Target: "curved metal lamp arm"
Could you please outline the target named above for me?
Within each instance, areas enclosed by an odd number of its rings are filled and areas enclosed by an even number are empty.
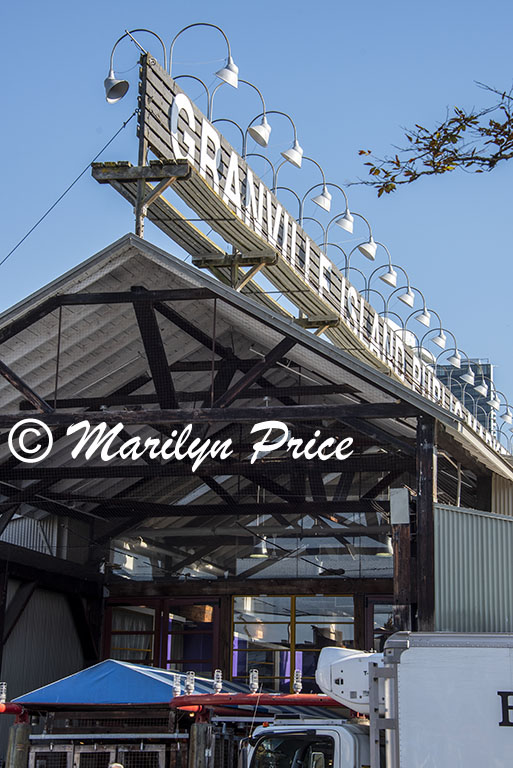
[[[307,190],[303,196],[301,200],[300,212],[299,217],[299,222],[301,225],[302,218],[302,214],[305,200],[309,193],[314,189],[320,186],[326,187],[326,179],[324,171],[320,164],[312,158],[307,156],[303,156],[303,161],[307,160],[313,163],[320,171],[323,179],[322,183],[314,185]]]
[[[351,251],[349,253],[347,259],[346,268],[346,272],[345,276],[348,280],[348,275],[347,273],[350,268],[351,270],[350,264],[350,260],[352,255],[358,248],[359,244],[357,244],[357,245],[353,247]]]
[[[383,264],[375,268],[369,277],[368,282],[370,286],[372,280],[375,274],[380,270],[387,266],[396,270],[400,270],[403,273],[409,285],[409,277],[407,273],[404,268],[399,265],[392,263],[390,253],[385,245],[381,243],[376,243],[384,247],[389,257],[389,261],[388,264]]]
[[[208,109],[207,117],[210,121],[212,119],[213,109],[213,102],[215,93],[219,90],[220,87],[227,84],[226,82],[222,81],[213,89],[210,99]],[[252,83],[248,81],[238,78],[238,84],[242,83],[247,85],[254,89],[259,95],[262,102],[263,111],[263,115],[266,116],[266,108],[264,98],[260,90]]]
[[[353,214],[352,212],[353,217],[357,217],[360,218],[366,223],[369,230],[369,234],[370,238],[373,238],[373,235],[371,226],[369,222],[366,217],[365,218],[362,214],[353,212]]]
[[[400,291],[407,289],[407,291],[417,290],[419,290],[413,287],[412,287],[409,281],[409,278],[407,278],[407,284],[396,288],[391,292],[387,298],[387,308],[388,310],[388,305],[393,296]]]
[[[435,331],[447,333],[451,336],[454,342],[455,347],[453,348],[457,349],[457,342],[456,338],[452,332],[445,328],[441,326],[441,323],[439,328],[433,328],[428,330],[423,336],[420,343],[422,347],[423,345],[424,339],[431,333]]]
[[[181,74],[174,78],[175,81],[179,79],[186,78],[192,79],[200,83],[203,87],[205,91],[207,99],[207,106],[210,97],[210,93],[208,87],[203,80],[198,77],[194,75],[188,74]]]
[[[222,29],[218,26],[214,24],[210,23],[202,22],[199,22],[188,25],[180,30],[175,36],[172,41],[170,46],[169,57],[169,64],[168,71],[171,76],[172,72],[172,58],[174,46],[178,38],[182,33],[191,28],[200,26],[211,27],[217,29],[221,33],[224,38],[227,45],[228,57],[231,58],[231,49],[229,41],[226,35]]]
[[[249,157],[258,157],[263,159],[268,163],[271,168],[273,175],[273,179],[274,179],[276,175],[276,171],[274,166],[270,159],[264,155],[260,153],[253,152],[246,155],[245,156],[243,152],[243,157],[245,157],[245,159]],[[244,134],[244,141],[246,137],[246,134]],[[294,190],[289,190],[292,191]]]
[[[249,128],[258,118],[272,114],[278,114],[286,117],[290,122],[293,128],[294,134],[294,141],[297,142],[297,133],[296,126],[292,118],[288,114],[281,111],[275,110],[268,110],[270,111],[265,111],[258,114],[249,122],[245,132],[247,133]]]
[[[325,235],[325,229],[321,222],[319,222],[316,218],[312,217],[304,217],[303,221],[312,221],[317,224],[318,224],[322,231],[323,235],[323,241],[324,243]]]
[[[112,49],[110,60],[110,70],[113,71],[113,59],[115,50],[118,44],[126,37],[130,37],[143,53],[148,53],[133,36],[133,33],[142,32],[149,33],[158,39],[162,46],[164,62],[164,69],[167,69],[167,53],[165,45],[161,37],[152,30],[144,28],[136,28],[138,29],[125,30],[125,33],[117,40]]]
[[[287,160],[282,160],[278,166],[276,168],[273,184],[273,190],[272,188],[273,193],[275,193],[277,188],[278,174],[282,166],[287,164]],[[298,199],[299,201],[299,197],[298,195]]]
[[[226,122],[230,124],[232,124],[238,128],[241,134],[241,141],[243,146],[244,138],[244,134],[242,129],[239,124],[235,121],[231,119],[227,118],[218,118],[212,121],[212,125],[213,125],[219,122]]]
[[[348,265],[348,257],[346,253],[342,247],[339,244],[335,243],[325,242],[326,247],[327,247],[331,246],[336,248],[341,251],[344,257],[345,264],[344,265],[344,270],[347,269]],[[338,265],[335,264],[335,265],[338,269]]]
[[[470,359],[466,352],[457,346],[456,340],[454,338],[455,342],[455,346],[447,349],[442,350],[437,356],[435,360],[435,375],[436,377],[439,365],[438,361],[439,361],[440,357],[448,352],[454,352],[465,357],[469,366],[470,366]]]

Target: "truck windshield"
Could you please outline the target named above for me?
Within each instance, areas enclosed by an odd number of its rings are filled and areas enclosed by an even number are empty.
[[[333,768],[333,756],[334,750],[333,739],[326,736],[299,737],[294,734],[271,734],[262,738],[257,744],[253,753],[250,768]]]

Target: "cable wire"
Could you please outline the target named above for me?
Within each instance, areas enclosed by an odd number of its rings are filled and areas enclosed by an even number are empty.
[[[23,237],[0,262],[1,267],[9,258],[30,235],[58,204],[89,169],[92,163],[96,161],[99,156],[105,151],[138,112],[137,108],[111,138],[85,167],[81,172],[50,207],[29,230]]]

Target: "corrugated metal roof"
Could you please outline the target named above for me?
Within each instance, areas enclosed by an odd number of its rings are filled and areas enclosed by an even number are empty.
[[[126,235],[117,242],[10,309],[0,315],[0,332],[57,293],[128,291],[133,285],[144,285],[147,289],[208,288],[218,297],[215,321],[215,340],[231,348],[242,358],[252,358],[271,349],[287,334],[298,341],[286,356],[296,368],[276,367],[265,374],[271,384],[283,387],[312,382],[346,384],[356,393],[316,397],[315,403],[382,402],[393,402],[400,398],[456,430],[459,424],[454,417],[389,376],[354,358],[350,350],[344,351],[300,328],[292,320],[277,314],[134,235]],[[58,381],[55,377],[55,363],[58,344],[59,310],[55,310],[1,344],[2,359],[38,393],[52,402],[56,386],[59,398],[108,395],[136,377],[146,375],[149,381],[137,390],[146,393],[154,391],[136,317],[131,304],[68,306],[62,309]],[[156,478],[144,485],[144,496],[155,501],[179,503],[191,492],[196,493],[196,502],[221,503],[219,497],[198,477]],[[210,360],[211,352],[205,346],[159,314],[158,321],[169,364]],[[133,480],[119,478],[99,479],[63,480],[52,486],[52,492],[82,493],[95,497],[112,497],[120,492],[137,499],[137,487]],[[198,305],[192,301],[173,302],[173,307],[181,316],[211,336],[214,332],[214,301],[207,300]],[[172,376],[177,391],[208,390],[212,380],[211,370],[190,372],[176,370]],[[71,465],[70,448],[73,438],[62,438],[56,444],[45,466],[64,467]],[[394,435],[415,437],[415,419],[380,420],[379,426]],[[0,412],[16,412],[21,396],[4,380],[0,387]],[[225,489],[253,492],[250,481],[227,477],[222,480]],[[150,525],[184,525],[183,518],[152,518]],[[145,436],[152,431],[146,427],[128,427],[130,434]],[[94,515],[95,504],[81,503],[80,512]],[[8,448],[4,444],[0,446],[0,462],[8,458]],[[191,409],[200,404],[188,401],[181,406]],[[73,516],[74,510],[64,503],[64,508]],[[360,478],[360,490],[365,487],[365,478]],[[505,463],[494,454],[495,463]],[[20,511],[27,512],[30,508],[25,504]],[[483,443],[482,451],[491,453]]]

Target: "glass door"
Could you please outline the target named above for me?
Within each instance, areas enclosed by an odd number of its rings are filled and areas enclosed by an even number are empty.
[[[161,666],[166,669],[176,670],[183,673],[191,670],[201,676],[211,677],[218,663],[218,605],[217,600],[186,598],[164,600],[162,620]]]

